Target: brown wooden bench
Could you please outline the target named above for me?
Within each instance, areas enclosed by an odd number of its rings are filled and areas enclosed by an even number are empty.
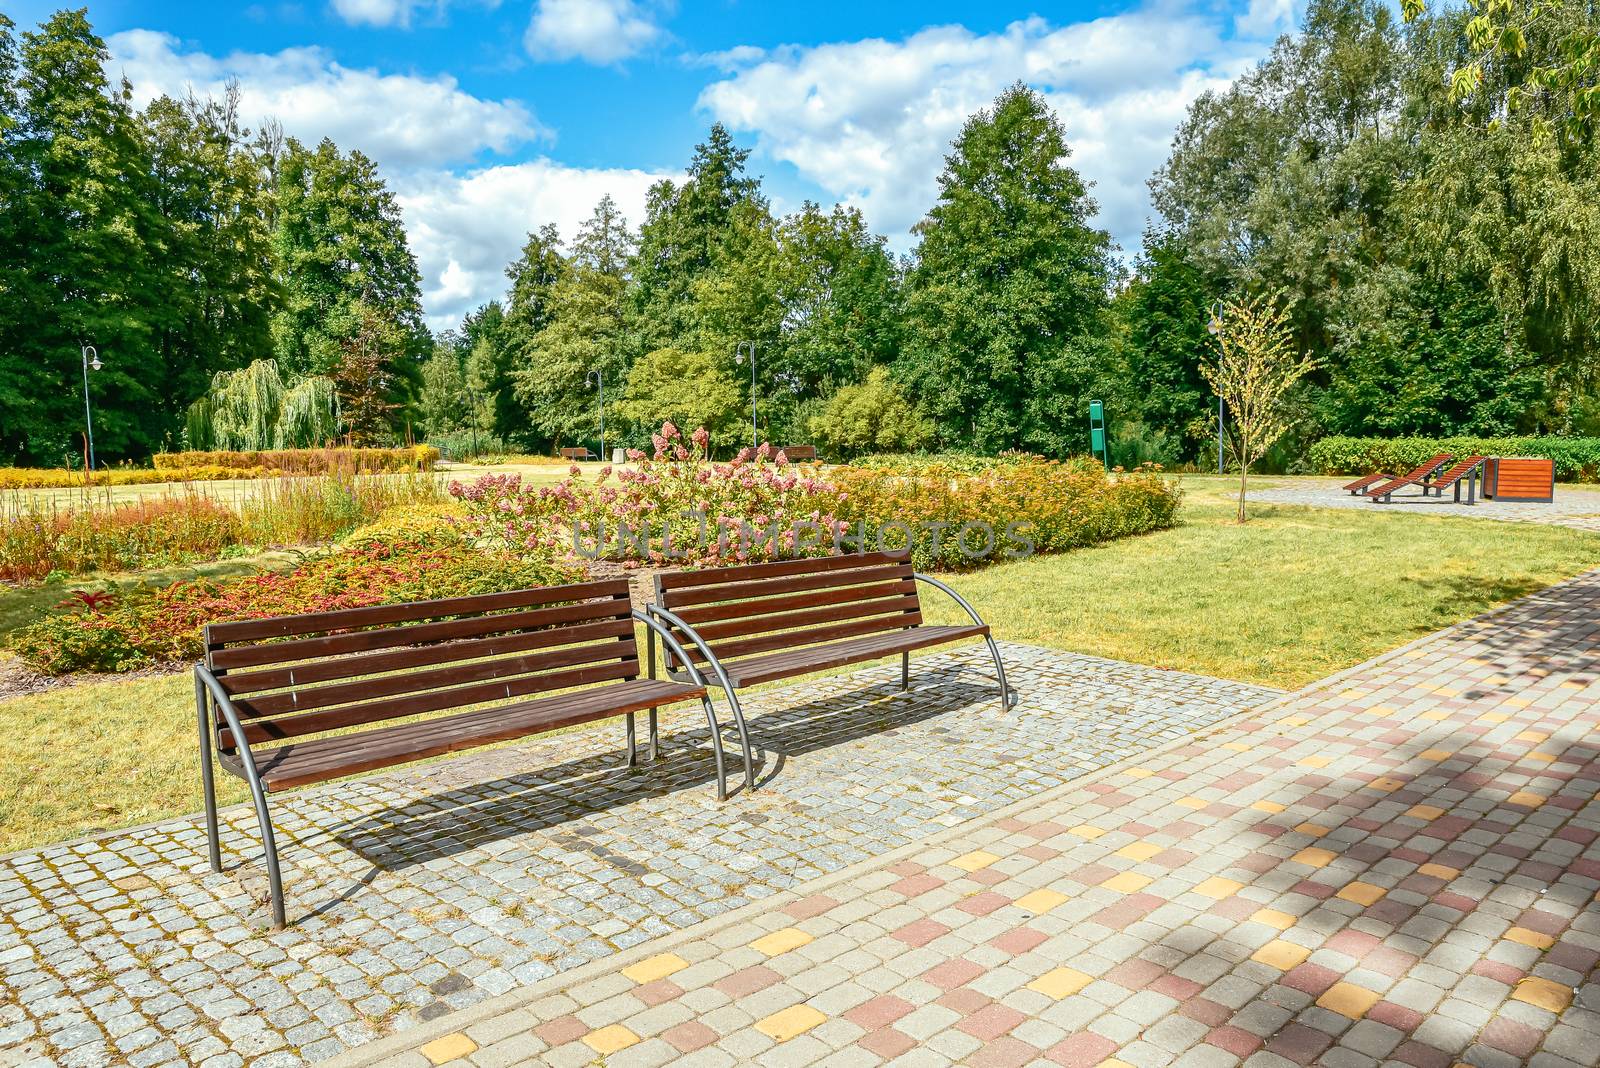
[[[686,664],[667,650],[666,667],[672,678],[687,677],[683,668],[705,663],[711,670],[703,678],[725,690],[738,723],[744,723],[736,691],[753,685],[900,654],[902,690],[909,686],[909,654],[913,651],[967,639],[983,639],[993,659],[1004,710],[1017,702],[1008,686],[1000,654],[988,627],[968,602],[942,582],[914,572],[907,555],[877,552],[658,574],[655,601],[646,611],[668,623],[693,662]],[[917,589],[918,581],[936,587],[953,598],[971,618],[970,625],[938,626],[924,624]],[[654,642],[650,642],[650,671],[655,671]]]
[[[1443,488],[1453,487],[1453,500],[1461,504],[1461,488],[1464,479],[1468,489],[1466,505],[1476,505],[1477,482],[1486,459],[1485,456],[1475,455],[1467,457],[1441,473],[1432,482],[1430,486],[1434,496],[1442,498]]]
[[[1376,484],[1393,480],[1394,476],[1384,473],[1375,472],[1364,476],[1343,486],[1343,490],[1352,495],[1364,495],[1368,489]]]
[[[558,450],[560,456],[564,459],[575,461],[588,461],[597,459],[593,453],[585,447],[577,447],[573,448],[562,448]]]
[[[1428,482],[1451,458],[1450,454],[1438,454],[1405,474],[1382,484],[1370,488],[1365,495],[1374,503],[1390,503],[1391,496],[1395,491],[1408,485],[1422,484],[1424,496],[1428,495]]]
[[[651,710],[651,758],[656,757],[656,708],[699,698],[711,725],[718,800],[728,796],[721,735],[701,674],[693,667],[674,681],[641,677],[634,623],[640,622],[672,652],[687,656],[666,627],[632,608],[626,579],[207,625],[204,661],[194,667],[201,762],[211,868],[222,871],[212,761],[249,784],[265,847],[274,923],[285,925],[282,885],[266,794],[611,717],[627,716],[627,763],[636,763],[634,712]]]
[[[793,463],[808,462],[813,462],[818,458],[815,446],[801,444],[784,446],[781,450],[788,461]]]

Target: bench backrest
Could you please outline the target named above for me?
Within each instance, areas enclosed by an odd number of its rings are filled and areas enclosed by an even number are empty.
[[[768,563],[659,574],[656,578],[656,602],[694,628],[720,660],[906,628],[922,622],[913,567],[905,554],[879,552],[777,561]],[[698,662],[705,657],[690,644],[686,649]]]
[[[591,455],[587,448],[563,448],[559,450],[560,456],[567,459],[584,459]]]
[[[810,445],[789,445],[782,448],[786,459],[792,462],[807,462],[814,461],[817,455],[815,447]]]
[[[620,578],[588,583],[208,625],[204,631],[205,661],[233,700],[250,744],[293,738],[430,713],[458,710],[585,684],[639,677],[639,662],[627,579]],[[220,731],[223,749],[237,748],[230,730]]]

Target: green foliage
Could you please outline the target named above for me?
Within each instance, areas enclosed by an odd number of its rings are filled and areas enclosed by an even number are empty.
[[[809,420],[809,429],[815,444],[827,457],[846,459],[877,450],[892,451],[921,449],[933,441],[934,429],[931,422],[919,415],[902,389],[890,376],[887,367],[873,367],[864,382],[843,387],[829,398],[823,411]]]
[[[258,360],[237,371],[218,371],[208,392],[189,407],[185,437],[191,448],[199,450],[252,451],[309,448],[328,442],[337,437],[341,423],[339,405],[332,380],[322,376],[310,376],[285,384],[274,360]]]
[[[919,258],[909,277],[910,340],[900,365],[903,375],[935,421],[942,440],[986,452],[1021,447],[1064,456],[1075,443],[1086,392],[1092,391],[1106,352],[1108,292],[1112,271],[1107,234],[1088,225],[1095,208],[1079,175],[1066,163],[1069,152],[1063,128],[1039,94],[1019,84],[967,122],[946,160],[937,203],[917,228],[922,236]]]
[[[1470,436],[1373,438],[1330,436],[1313,443],[1305,454],[1312,469],[1327,475],[1362,474],[1381,471],[1401,473],[1442,452],[1463,458],[1472,455],[1551,458],[1554,462],[1556,478],[1565,482],[1600,482],[1600,437],[1474,437]]]
[[[1173,438],[1173,447],[1185,458],[1195,456],[1214,440],[1214,396],[1201,371],[1201,360],[1210,343],[1205,329],[1209,310],[1218,289],[1171,233],[1148,233],[1134,279],[1118,300],[1118,313],[1129,329],[1124,344],[1125,410],[1135,415],[1143,440]],[[1113,435],[1120,435],[1131,426],[1126,418],[1113,422]],[[1158,457],[1138,456],[1134,463]]]
[[[618,414],[637,423],[655,426],[671,421],[681,426],[705,427],[717,441],[731,436],[743,413],[743,401],[738,384],[722,370],[719,359],[709,354],[668,348],[653,351],[638,359],[629,371],[622,397],[614,404]]]

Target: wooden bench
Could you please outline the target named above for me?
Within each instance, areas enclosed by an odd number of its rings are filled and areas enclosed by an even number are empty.
[[[575,461],[588,461],[597,459],[597,457],[585,447],[578,447],[574,448],[562,448],[558,450],[560,456],[564,459]]]
[[[1429,482],[1434,476],[1451,458],[1450,454],[1438,454],[1404,474],[1380,485],[1374,486],[1368,489],[1366,495],[1371,502],[1385,504],[1390,503],[1392,494],[1397,490],[1410,485],[1421,484],[1424,497],[1429,495]]]
[[[627,579],[621,578],[572,585],[217,624],[204,628],[205,658],[194,669],[202,776],[211,868],[222,871],[212,761],[248,782],[262,833],[275,925],[285,925],[282,885],[266,794],[611,717],[627,716],[627,763],[636,763],[634,712],[650,710],[651,760],[657,753],[656,708],[699,698],[710,722],[719,801],[727,796],[721,733],[702,676],[693,665],[675,681],[641,677],[634,623],[640,622],[672,652],[687,656],[664,625],[632,609]]]
[[[781,449],[788,461],[793,463],[808,462],[814,462],[817,458],[817,453],[815,447],[810,445],[788,445]]]
[[[655,581],[656,601],[645,611],[667,623],[692,662],[686,663],[667,648],[666,665],[670,678],[685,678],[685,670],[707,664],[706,682],[724,689],[738,724],[744,722],[736,691],[753,685],[900,654],[902,690],[909,686],[909,652],[968,639],[983,639],[994,662],[1004,710],[1017,702],[1007,683],[1002,660],[989,628],[968,602],[944,583],[915,572],[905,554],[877,552],[658,574]],[[952,597],[971,619],[970,625],[934,626],[923,623],[917,583],[929,584]],[[656,671],[654,641],[649,648],[651,673]]]
[[[1363,476],[1356,480],[1344,485],[1342,489],[1351,495],[1364,495],[1369,488],[1379,483],[1393,481],[1394,476],[1385,473],[1375,472]]]
[[[1462,460],[1440,474],[1433,481],[1430,487],[1434,496],[1442,498],[1443,488],[1453,487],[1453,502],[1476,506],[1477,484],[1486,457],[1479,455],[1473,455]],[[1467,500],[1462,503],[1461,492],[1463,480],[1467,486]]]

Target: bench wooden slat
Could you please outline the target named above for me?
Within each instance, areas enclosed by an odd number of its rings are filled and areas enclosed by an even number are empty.
[[[693,627],[719,657],[721,648],[729,639],[781,631],[786,632],[870,616],[895,614],[895,625],[904,626],[903,616],[919,611],[919,602],[914,593],[873,600],[855,600],[851,602],[748,618],[739,618]]]
[[[608,618],[602,621],[401,648],[396,650],[351,654],[324,660],[224,674],[218,680],[228,694],[235,696],[413,668],[508,654],[605,638],[624,638],[634,634],[633,620]]]
[[[909,561],[896,564],[845,570],[831,570],[764,581],[749,581],[660,591],[658,599],[663,607],[682,615],[680,609],[701,605],[825,589],[864,585],[911,577],[912,569]]]
[[[897,630],[920,625],[922,620],[919,612],[880,616],[815,627],[807,630],[770,633],[754,637],[729,640],[712,647],[717,656],[725,663],[732,659],[772,650],[815,644],[880,632]],[[699,663],[705,659],[693,645],[685,649]]]
[[[316,686],[306,687],[239,699],[235,704],[242,718],[261,718],[314,710],[352,701],[424,691],[450,685],[528,674],[552,668],[637,658],[631,642],[606,641],[570,644],[551,650],[440,664],[421,669]],[[545,632],[560,635],[563,631]]]
[[[898,581],[862,586],[837,587],[797,594],[789,594],[730,602],[721,602],[704,606],[677,610],[675,614],[704,634],[701,624],[769,614],[791,610],[867,601],[915,593],[915,582],[908,577]]]
[[[874,659],[900,652],[917,650],[970,637],[981,637],[989,632],[987,626],[966,625],[962,626],[927,626],[876,634],[809,647],[742,659],[729,666],[730,677],[736,686],[747,686]]]
[[[487,613],[561,602],[627,595],[627,580],[611,579],[586,583],[368,607],[211,624],[204,629],[206,644],[216,645],[375,626],[423,621],[428,619]]]
[[[657,576],[657,589],[664,591],[690,587],[768,579],[850,568],[906,563],[908,556],[904,553],[873,552],[787,560],[729,567],[667,573]]]
[[[298,717],[248,721],[244,725],[247,742],[259,738],[291,737],[480,704],[542,692],[636,677],[639,671],[638,660],[630,659],[614,663],[459,686],[397,697],[345,705],[328,711],[307,713],[302,723]],[[223,747],[232,749],[236,746],[230,729],[222,732]]]
[[[484,616],[470,616],[431,623],[421,623],[251,645],[244,645],[212,650],[208,652],[208,666],[221,670],[268,665],[359,652],[529,630],[569,623],[628,617],[631,607],[625,593],[621,598],[578,602]]]
[[[256,765],[270,789],[282,789],[319,782],[574,725],[697,697],[704,691],[700,687],[661,680],[636,680],[433,720],[253,751]]]

